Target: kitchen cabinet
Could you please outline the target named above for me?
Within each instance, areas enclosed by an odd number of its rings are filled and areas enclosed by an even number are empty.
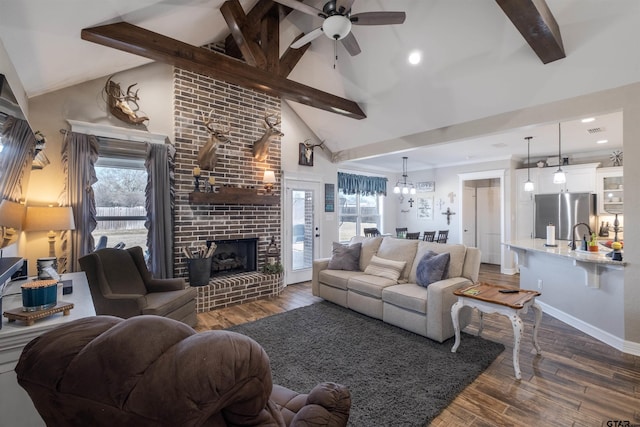
[[[534,191],[528,192],[524,190],[524,185],[528,178],[527,169],[518,169],[515,174],[516,178],[516,188],[517,198],[515,217],[516,224],[515,239],[522,239],[533,238],[534,232],[534,196],[538,186],[537,182],[538,176],[538,168],[532,168],[529,172],[530,178],[534,185]]]
[[[613,167],[599,168],[597,171],[597,194],[598,214],[622,213],[624,202],[624,187],[623,166]]]
[[[566,184],[553,184],[553,175],[559,169],[555,167],[538,168],[538,184],[535,194],[548,194],[562,192],[569,192],[573,193],[584,192],[597,193],[596,170],[600,163],[588,163],[590,164],[570,165],[562,166],[562,170],[566,173]]]

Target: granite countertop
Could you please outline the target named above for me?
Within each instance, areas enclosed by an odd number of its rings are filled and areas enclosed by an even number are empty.
[[[612,250],[600,245],[598,252],[589,252],[581,250],[571,250],[569,246],[570,241],[559,240],[556,247],[551,247],[545,246],[546,239],[522,239],[505,242],[502,244],[512,248],[560,256],[568,258],[573,260],[598,264],[607,264],[621,266],[627,265],[625,261],[614,261],[605,255]]]

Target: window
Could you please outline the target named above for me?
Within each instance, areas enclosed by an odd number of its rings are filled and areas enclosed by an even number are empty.
[[[345,194],[340,188],[339,193],[339,216],[340,220],[339,225],[339,238],[340,242],[347,242],[352,237],[356,235],[364,235],[364,228],[376,227],[381,231],[382,203],[381,196],[375,195]]]
[[[93,186],[95,196],[97,217],[97,226],[92,234],[96,243],[101,236],[107,236],[107,247],[113,247],[120,243],[124,243],[125,247],[141,246],[146,253],[147,230],[145,226],[146,215],[145,198],[145,190],[147,183],[147,174],[144,164],[144,160],[136,158],[127,159],[107,157],[100,157],[96,163],[95,172],[98,180]]]

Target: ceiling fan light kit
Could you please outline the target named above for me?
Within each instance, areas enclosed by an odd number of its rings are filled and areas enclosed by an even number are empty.
[[[352,25],[350,20],[346,17],[341,15],[334,15],[326,18],[322,25],[322,29],[325,34],[329,37],[335,40],[341,40],[347,36],[351,30]]]

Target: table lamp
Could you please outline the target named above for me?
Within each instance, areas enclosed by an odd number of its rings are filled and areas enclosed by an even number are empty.
[[[16,233],[16,231],[22,228],[22,224],[25,212],[25,205],[5,199],[0,202],[0,225],[3,229],[2,235],[3,239],[0,248],[3,248],[9,245],[12,241]]]
[[[48,231],[47,235],[49,243],[49,257],[55,257],[55,240],[57,231],[71,230],[75,230],[75,225],[72,208],[70,207],[27,207],[25,226],[24,231]]]

